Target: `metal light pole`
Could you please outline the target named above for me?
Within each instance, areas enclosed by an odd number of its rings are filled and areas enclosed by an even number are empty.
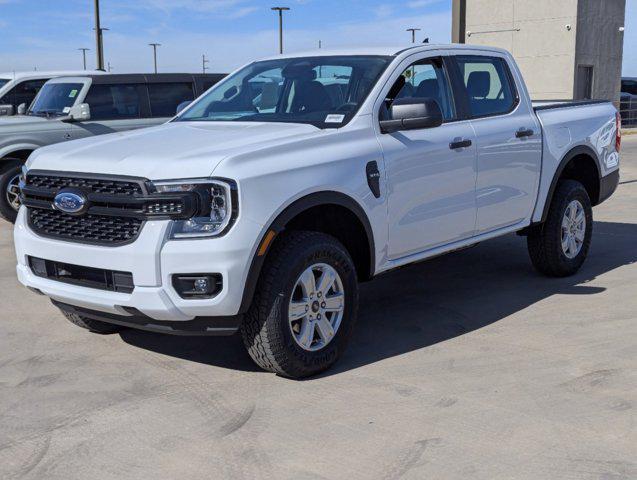
[[[204,74],[205,74],[209,67],[207,67],[207,65],[209,62],[210,61],[206,59],[206,55],[204,53],[202,56],[202,69]]]
[[[154,73],[156,74],[158,73],[157,68],[157,47],[161,46],[161,44],[157,43],[150,43],[149,46],[153,47],[154,67]]]
[[[100,13],[99,0],[94,0],[95,12],[95,21],[96,43],[96,58],[97,70],[104,70],[103,42],[102,29],[100,23]]]
[[[90,50],[89,48],[78,48],[79,51],[82,51],[83,59],[83,68],[85,71],[87,66],[86,61],[86,52]]]
[[[416,32],[422,30],[419,28],[409,28],[405,30],[412,33],[412,43],[415,43],[416,41],[416,37],[415,39]]]
[[[283,55],[283,13],[284,11],[288,11],[291,9],[288,7],[272,7],[271,10],[276,11],[278,11],[279,17],[279,53]]]

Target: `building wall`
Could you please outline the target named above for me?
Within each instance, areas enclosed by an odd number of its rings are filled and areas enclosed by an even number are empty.
[[[618,30],[624,26],[626,0],[580,0],[578,8],[578,20],[575,65],[589,65],[593,66],[594,75],[592,88],[593,98],[610,99],[618,103],[621,79],[623,48],[623,33]],[[577,77],[573,80],[577,83]]]
[[[624,22],[625,0],[454,0],[454,4],[465,4],[466,43],[501,47],[511,51],[519,65],[533,99],[574,99],[577,65],[594,65],[593,98],[617,98],[619,90],[623,39],[618,29]]]

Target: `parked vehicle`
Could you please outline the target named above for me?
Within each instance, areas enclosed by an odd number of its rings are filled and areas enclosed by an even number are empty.
[[[50,79],[63,76],[82,75],[87,75],[86,71],[30,71],[26,72],[10,72],[0,73],[0,116],[9,116],[17,114],[21,105],[24,110],[22,113],[27,109],[43,85]],[[97,70],[94,74],[101,74]]]
[[[620,110],[623,126],[629,127],[633,127],[637,125],[637,78],[631,77],[626,77],[621,79]]]
[[[344,351],[357,317],[358,283],[390,270],[515,231],[526,236],[532,264],[543,274],[560,277],[576,273],[588,254],[593,226],[592,207],[606,200],[617,187],[620,139],[617,110],[608,101],[533,106],[518,68],[508,52],[483,46],[428,46],[400,50],[380,49],[279,57],[252,63],[228,77],[165,125],[40,149],[30,157],[23,178],[23,203],[15,229],[18,280],[30,289],[50,297],[71,322],[93,332],[110,333],[126,327],[176,334],[228,335],[240,331],[251,358],[264,369],[295,379],[325,371]]]
[[[91,136],[146,127],[163,123],[175,115],[177,107],[181,103],[192,100],[224,77],[218,74],[195,75],[187,74],[131,74],[127,75],[91,75],[79,77],[61,77],[51,80],[44,85],[25,115],[0,119],[0,215],[13,223],[19,207],[19,190],[18,181],[21,168],[25,160],[35,149],[43,146]]]

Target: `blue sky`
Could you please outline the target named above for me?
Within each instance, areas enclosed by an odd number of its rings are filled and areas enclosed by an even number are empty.
[[[255,58],[275,54],[277,50],[277,17],[269,8],[279,0],[102,0],[102,25],[111,29],[105,33],[105,59],[113,65],[113,72],[151,71],[152,57],[149,42],[163,43],[158,52],[160,71],[200,71],[201,55],[205,53],[211,61],[212,71],[229,71]],[[403,45],[409,43],[408,27],[422,27],[419,40],[427,36],[433,42],[450,42],[451,0],[287,0],[281,3],[292,8],[285,18],[287,51],[313,50],[322,41],[324,48],[369,45]],[[93,0],[0,0],[0,71],[23,70],[76,69],[82,66],[79,47],[94,48],[93,29]],[[627,10],[624,57],[624,74],[637,76],[637,56],[632,47],[637,41],[637,0],[627,0]],[[89,65],[94,66],[94,50],[89,55]]]

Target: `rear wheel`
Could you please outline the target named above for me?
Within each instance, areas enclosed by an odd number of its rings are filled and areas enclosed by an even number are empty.
[[[104,335],[117,333],[124,329],[124,327],[87,318],[77,314],[68,312],[62,311],[65,317],[72,323],[77,326],[90,331],[90,332]]]
[[[255,363],[264,369],[290,378],[302,378],[322,372],[335,363],[346,347],[357,315],[358,287],[354,264],[347,250],[333,237],[315,232],[292,232],[280,238],[267,258],[252,306],[246,315],[242,329],[244,344]]]
[[[20,205],[19,196],[19,179],[23,162],[19,160],[8,160],[0,164],[0,216],[11,223],[15,222]]]
[[[557,188],[552,200],[546,222],[531,231],[527,240],[529,253],[534,267],[543,274],[555,277],[563,277],[575,274],[581,267],[587,256],[591,241],[593,224],[591,201],[583,185],[573,180],[564,180],[558,184]]]

